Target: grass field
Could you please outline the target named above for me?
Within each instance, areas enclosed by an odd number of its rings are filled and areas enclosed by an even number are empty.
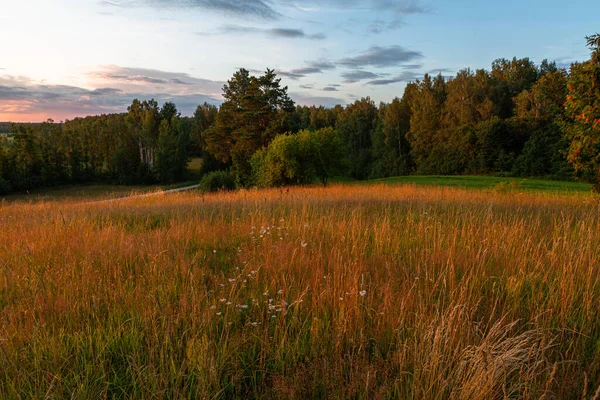
[[[497,191],[540,191],[554,193],[589,193],[593,187],[589,184],[576,182],[543,180],[520,178],[505,178],[482,176],[403,176],[398,177],[365,181],[357,181],[350,178],[338,177],[332,179],[332,184],[352,184],[369,185],[378,184],[401,185],[412,184],[422,186],[452,187],[470,189],[489,189]],[[201,180],[200,168],[202,164],[201,159],[192,159],[189,165],[189,171],[186,181],[178,184],[170,185],[144,185],[126,186],[95,184],[41,189],[25,193],[17,193],[4,196],[4,200],[9,202],[20,201],[48,201],[65,199],[118,198],[139,194],[148,193],[193,185]]]
[[[0,398],[272,398],[524,399],[597,399],[600,395],[600,212],[599,199],[586,192],[559,194],[532,191],[470,190],[411,185],[377,184],[303,188],[213,194],[187,193],[109,203],[83,204],[77,199],[34,203],[5,203],[0,206]]]
[[[513,178],[482,176],[404,176],[370,181],[368,183],[408,184],[412,184],[432,186],[441,186],[476,189],[500,189],[555,192],[590,192],[592,188],[591,184],[577,182],[545,180],[525,178]]]

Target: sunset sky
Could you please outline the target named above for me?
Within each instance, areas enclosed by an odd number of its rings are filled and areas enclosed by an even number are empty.
[[[324,105],[346,104],[359,97],[370,96],[376,101],[387,101],[402,95],[404,86],[427,72],[451,76],[463,68],[488,68],[495,58],[530,57],[535,63],[547,58],[565,66],[590,56],[583,37],[600,31],[600,2],[594,0],[560,1],[556,0],[486,1],[464,0],[297,0],[6,0],[0,9],[0,31],[2,54],[0,58],[0,121],[40,121],[49,118],[60,120],[93,114],[123,112],[134,98],[174,101],[185,115],[190,115],[197,105],[206,101],[217,104],[221,101],[221,87],[240,66],[260,75],[267,67],[276,69],[296,103]]]

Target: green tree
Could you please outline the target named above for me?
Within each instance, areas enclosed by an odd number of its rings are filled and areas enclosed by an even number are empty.
[[[372,140],[377,126],[378,110],[373,101],[368,97],[356,101],[341,112],[337,119],[337,124],[336,128],[347,150],[349,166],[349,175],[357,179],[365,179],[370,176],[373,161],[372,154]]]
[[[10,148],[8,156],[9,160],[5,173],[15,189],[20,190],[27,190],[41,186],[43,182],[42,178],[43,162],[39,140],[34,127],[19,126],[14,128],[13,136],[13,142]]]
[[[141,166],[145,169],[144,173],[149,173],[153,170],[158,138],[158,130],[160,122],[160,113],[157,102],[153,100],[141,102],[136,98],[128,108],[128,112],[126,120],[130,132],[136,140],[138,145]]]
[[[410,155],[411,148],[406,136],[410,129],[410,121],[411,113],[408,99],[410,92],[406,92],[402,99],[395,98],[389,105],[381,104],[379,108],[379,122],[373,142],[373,152],[375,160],[371,176],[373,178],[380,178],[394,176],[406,175],[410,173],[413,166],[412,159]]]
[[[447,96],[444,103],[443,110],[443,126],[447,128],[455,128],[467,125],[472,125],[490,119],[493,114],[493,104],[490,98],[491,80],[489,74],[484,70],[477,70],[474,74],[469,68],[458,72],[455,78],[449,81],[447,85]]]
[[[206,141],[208,152],[221,162],[231,165],[231,172],[239,186],[249,185],[251,173],[250,159],[256,151],[267,146],[278,135],[288,131],[291,123],[291,115],[295,110],[293,101],[287,96],[287,87],[282,87],[273,70],[267,69],[264,75],[259,77],[251,76],[247,70],[241,69],[231,78],[223,88],[225,100],[220,109],[214,125],[206,131]]]
[[[190,138],[195,153],[202,155],[206,150],[206,142],[205,133],[215,122],[219,111],[218,107],[205,102],[203,105],[199,105],[194,112]]]
[[[573,165],[578,175],[582,178],[595,183],[595,188],[600,192],[600,34],[596,34],[586,38],[588,46],[591,50],[591,59],[583,63],[572,65],[568,85],[568,94],[566,98],[566,113],[572,122],[568,130],[571,140],[571,144],[569,152],[569,160]]]
[[[158,147],[156,156],[155,171],[158,181],[164,183],[171,183],[183,178],[189,160],[187,150],[189,138],[187,132],[182,129],[181,122],[177,114],[171,114],[172,116],[170,121],[163,119],[159,129]]]
[[[522,124],[529,137],[518,157],[513,168],[513,174],[521,176],[550,177],[563,179],[572,177],[573,170],[566,161],[565,156],[569,146],[563,131],[565,124],[564,100],[567,93],[567,74],[565,70],[556,68],[555,64],[543,63],[540,67],[540,78],[529,90],[525,90],[515,97],[515,117]]]
[[[306,130],[290,135],[281,135],[275,138],[268,147],[255,153],[251,160],[253,184],[259,187],[268,187],[298,184],[310,184],[317,178],[325,185],[330,177],[340,172],[343,165],[343,147],[337,132],[332,128],[324,128],[313,132]]]
[[[296,184],[307,184],[312,182],[317,173],[314,161],[319,157],[317,143],[307,130],[295,135],[280,135],[274,139],[270,145],[264,150],[256,154],[251,162],[254,167],[259,169],[253,171],[253,180],[256,185],[260,187],[272,187]]]
[[[308,134],[316,144],[317,153],[311,156],[317,176],[323,185],[327,184],[330,177],[343,174],[344,170],[347,169],[348,164],[344,150],[343,143],[337,131],[331,127],[327,127]]]
[[[567,72],[563,69],[557,69],[543,75],[531,88],[520,93],[516,96],[514,100],[516,107],[515,113],[517,117],[521,119],[550,121],[562,116],[564,109],[563,105],[567,94]]]
[[[512,171],[515,175],[527,177],[539,177],[559,179],[568,179],[572,178],[573,172],[573,168],[567,161],[565,155],[569,147],[569,143],[563,132],[561,125],[553,121],[547,122],[534,120],[532,121],[527,121],[526,129],[530,132],[530,136],[516,160]]]
[[[410,126],[410,130],[407,135],[411,148],[411,154],[418,169],[427,160],[436,144],[437,138],[436,136],[441,128],[442,115],[442,111],[446,96],[446,86],[443,81],[443,77],[439,76],[434,81],[427,73],[423,80],[408,85],[406,90],[411,92],[409,99],[409,106],[411,111]]]
[[[530,89],[533,84],[537,81],[539,75],[539,71],[533,62],[529,58],[517,59],[516,57],[511,60],[503,59],[494,60],[492,66],[491,76],[493,80],[493,87],[491,97],[494,104],[494,114],[500,118],[504,119],[509,118],[514,115],[514,104],[513,99],[522,91]]]
[[[0,133],[0,195],[10,193],[12,190],[12,186],[3,173],[3,172],[7,167],[7,159],[8,145],[6,136]]]
[[[161,108],[158,116],[161,121],[161,124],[165,119],[169,124],[175,117],[180,118],[181,115],[174,102],[165,102]]]

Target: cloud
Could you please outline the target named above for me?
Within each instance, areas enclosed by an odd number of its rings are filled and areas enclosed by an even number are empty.
[[[285,38],[306,38],[314,40],[321,40],[325,39],[325,35],[321,33],[319,34],[308,35],[303,32],[305,31],[298,29],[291,29],[275,28],[267,30],[267,31],[271,36]]]
[[[339,104],[343,105],[347,103],[344,99],[332,97],[308,96],[304,95],[300,93],[289,93],[290,97],[299,105],[308,106],[315,105],[319,106],[332,107]]]
[[[323,60],[319,60],[317,61],[310,61],[307,63],[310,67],[317,68],[321,70],[332,70],[336,68],[335,64],[331,62]]]
[[[132,68],[116,66],[104,66],[87,74],[91,78],[99,85],[116,86],[122,88],[127,91],[150,92],[155,92],[158,88],[176,94],[203,93],[219,97],[225,82],[197,78],[185,73],[179,73],[142,68]]]
[[[321,69],[313,67],[302,67],[304,68],[293,69],[292,72],[300,74],[305,74],[303,75],[309,74],[313,74],[320,73],[324,72]]]
[[[368,32],[375,34],[398,29],[405,25],[404,20],[406,16],[416,14],[421,14],[430,12],[430,7],[426,5],[420,0],[311,0],[304,0],[302,6],[298,5],[296,0],[281,0],[297,10],[308,12],[325,12],[334,9],[346,11],[361,11],[367,16],[373,16],[374,20],[368,24],[367,28]],[[355,26],[361,22],[357,21],[352,22],[350,20],[344,25],[338,27],[341,29],[347,31],[347,26]]]
[[[275,74],[279,75],[280,76],[288,78],[288,79],[297,80],[306,76],[306,74],[289,71],[275,70]]]
[[[323,12],[325,7],[334,7],[345,10],[363,10],[380,14],[386,17],[391,17],[391,21],[387,21],[387,28],[400,24],[400,18],[405,15],[425,13],[430,9],[419,0],[304,0],[300,1],[294,0],[101,0],[97,2],[105,6],[125,8],[126,7],[144,7],[178,9],[201,9],[240,18],[251,19],[276,20],[285,16],[279,11],[286,8],[306,12]]]
[[[0,76],[0,115],[15,121],[42,120],[49,118],[58,120],[90,115],[125,112],[134,98],[145,99],[155,98],[159,103],[173,101],[184,115],[192,115],[197,105],[206,102],[219,105],[222,101],[220,91],[214,94],[214,89],[221,83],[191,77],[185,74],[143,69],[111,67],[99,72],[94,72],[89,75],[95,77],[98,88],[93,89],[64,85],[50,85],[33,81],[26,77]],[[167,82],[163,88],[156,89],[154,83],[160,81]],[[172,82],[178,80],[182,82]]]
[[[420,74],[413,71],[405,71],[398,75],[388,79],[380,79],[372,80],[366,83],[368,85],[377,85],[375,86],[387,85],[402,82],[414,81],[420,77]]]
[[[313,89],[314,87],[314,85],[312,84],[303,84],[298,86],[301,88],[304,89]]]
[[[283,3],[291,5],[298,10],[309,12],[321,11],[323,6],[334,7],[339,7],[345,9],[361,9],[369,11],[375,11],[391,13],[401,15],[405,15],[425,13],[429,12],[429,7],[425,5],[419,0],[311,0],[304,0],[301,5],[295,0],[283,0]]]
[[[372,0],[376,8],[377,9],[386,11],[391,10],[398,14],[408,15],[413,14],[419,14],[426,13],[430,11],[429,7],[425,6],[420,1],[416,0]]]
[[[280,28],[270,28],[268,29],[249,26],[233,25],[225,25],[213,32],[198,32],[197,34],[201,36],[211,36],[235,34],[241,34],[245,35],[252,34],[261,34],[271,38],[296,39],[323,40],[327,37],[323,33],[314,34],[306,34],[303,29]]]
[[[400,46],[395,45],[387,47],[373,46],[368,50],[357,56],[342,59],[337,63],[340,65],[351,68],[359,68],[367,66],[381,68],[390,67],[394,67],[422,58],[423,56],[421,52],[407,50]]]
[[[105,6],[109,6],[118,7],[122,6],[122,4],[118,2],[103,0],[105,1],[99,1],[98,4]]]
[[[402,69],[411,70],[419,69],[423,67],[423,64],[405,64],[401,66]]]
[[[327,61],[319,60],[321,61],[311,61],[307,62],[307,66],[293,69],[289,71],[281,70],[274,71],[279,75],[295,80],[303,78],[311,74],[318,74],[323,73],[328,70],[331,70],[336,68],[335,64]]]
[[[335,87],[331,86],[327,86],[323,88],[322,91],[331,92],[336,92],[339,90]]]
[[[378,34],[388,31],[395,30],[400,28],[405,25],[403,19],[399,18],[394,18],[388,21],[384,20],[376,20],[371,23],[368,28],[369,33]]]
[[[351,71],[342,73],[341,76],[344,80],[345,83],[353,83],[368,79],[373,79],[381,77],[381,75],[372,72],[361,70]]]
[[[306,63],[308,65],[305,67],[297,68],[293,69],[289,72],[287,74],[291,74],[295,79],[300,78],[310,74],[316,74],[323,73],[328,70],[332,70],[336,68],[335,64],[322,60],[317,61],[310,61]],[[284,70],[282,74],[286,74]]]
[[[148,7],[178,9],[192,9],[196,8],[232,16],[246,18],[256,18],[272,20],[282,17],[271,5],[271,1],[255,0],[136,0],[106,1],[99,1],[100,4],[115,7]]]
[[[455,71],[453,69],[445,68],[440,68],[436,69],[433,69],[429,71],[425,72],[430,75],[434,74],[436,75],[446,73],[451,73]]]

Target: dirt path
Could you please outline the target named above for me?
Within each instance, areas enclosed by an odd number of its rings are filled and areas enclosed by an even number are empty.
[[[157,196],[186,191],[187,191],[199,188],[199,184],[188,186],[185,187],[167,190],[148,193],[143,194],[117,198],[97,201],[87,202],[87,204],[97,204],[113,202],[141,198]]]

